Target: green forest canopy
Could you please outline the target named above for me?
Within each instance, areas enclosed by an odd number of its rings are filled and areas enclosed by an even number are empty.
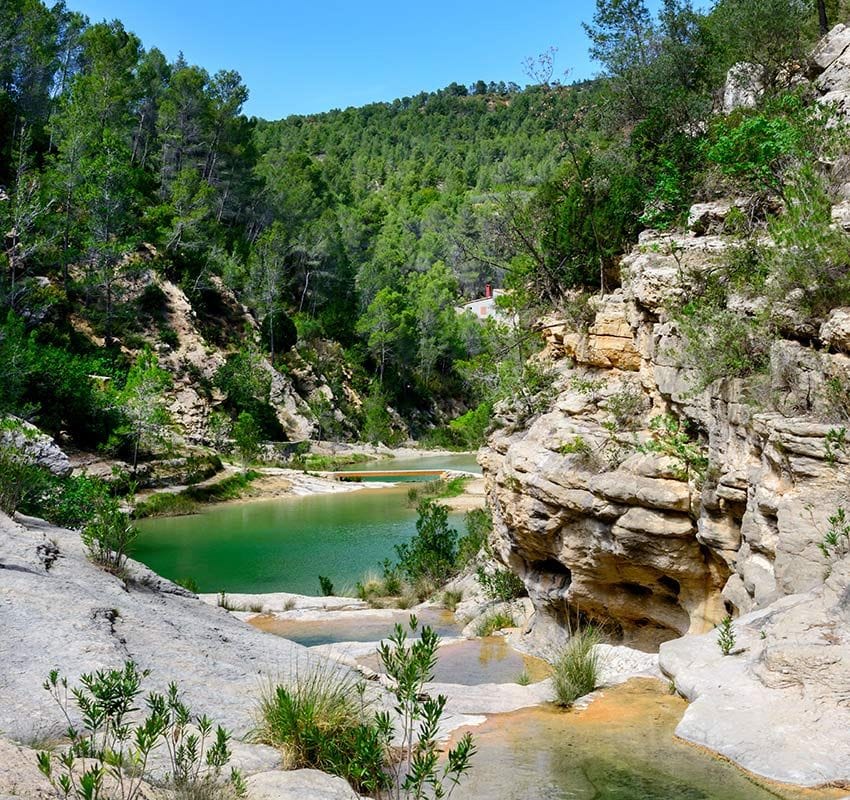
[[[599,80],[569,85],[558,82],[551,52],[529,63],[529,87],[481,81],[387,102],[270,122],[242,114],[249,90],[232,70],[214,73],[146,47],[118,21],[92,24],[60,2],[49,7],[38,0],[11,0],[0,7],[0,221],[5,234],[0,299],[4,307],[0,352],[18,371],[0,394],[2,408],[33,417],[55,430],[73,423],[73,434],[90,443],[107,439],[110,413],[91,387],[66,404],[80,374],[125,376],[127,367],[115,343],[138,344],[140,321],[158,314],[156,286],[131,302],[124,295],[129,275],[149,268],[181,285],[200,312],[215,318],[219,280],[249,306],[262,326],[265,352],[282,371],[293,343],[326,374],[343,371],[374,401],[363,413],[394,404],[411,420],[442,405],[459,411],[493,401],[493,382],[466,380],[506,351],[502,334],[454,313],[455,304],[481,293],[486,283],[511,286],[516,306],[559,304],[566,290],[614,286],[618,259],[643,227],[672,227],[718,171],[728,184],[754,180],[720,164],[729,144],[721,124],[709,124],[728,66],[745,59],[762,73],[766,101],[788,91],[786,63],[802,60],[819,32],[819,10],[834,18],[843,8],[800,0],[719,0],[703,12],[686,0],[665,0],[654,17],[640,0],[600,0],[588,28],[592,55],[604,66]],[[70,322],[71,313],[104,339],[99,349]],[[247,409],[231,379],[233,418]],[[166,344],[173,333],[162,327],[158,334]]]

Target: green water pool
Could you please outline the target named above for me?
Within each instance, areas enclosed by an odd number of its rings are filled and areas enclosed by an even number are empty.
[[[219,505],[192,516],[148,519],[138,522],[140,534],[132,556],[169,579],[193,578],[202,592],[221,591],[255,593],[283,591],[319,595],[318,575],[329,576],[337,593],[352,593],[355,584],[387,558],[395,558],[394,546],[409,539],[415,532],[416,511],[407,502],[407,487],[401,486],[385,489],[364,489],[358,491]],[[454,515],[451,522],[463,533],[462,515]]]

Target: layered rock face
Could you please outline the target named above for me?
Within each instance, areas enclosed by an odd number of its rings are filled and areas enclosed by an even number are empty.
[[[836,309],[810,344],[781,339],[773,343],[771,376],[755,395],[734,379],[698,392],[696,377],[680,363],[683,344],[666,309],[682,297],[688,281],[713,267],[728,241],[711,233],[705,219],[722,218],[732,203],[694,210],[691,231],[677,237],[648,233],[622,264],[623,288],[594,300],[596,318],[583,332],[553,318],[543,328],[548,344],[543,356],[552,362],[552,396],[545,411],[528,425],[506,409],[481,456],[495,517],[496,540],[501,557],[523,577],[543,624],[552,620],[562,627],[583,617],[599,620],[626,642],[650,649],[666,639],[709,630],[728,612],[745,613],[785,596],[822,585],[828,563],[818,546],[829,527],[828,517],[847,503],[850,470],[832,392],[850,373],[847,330],[850,310]],[[709,467],[704,469],[671,451],[656,418],[680,426],[676,431]]]
[[[726,613],[743,614],[763,608],[779,598],[821,587],[829,564],[819,546],[830,527],[829,517],[850,502],[850,436],[845,436],[850,378],[850,309],[836,308],[818,328],[789,314],[780,324],[785,334],[771,345],[769,373],[756,388],[731,378],[701,389],[696,374],[683,365],[683,342],[668,311],[682,305],[692,286],[712,272],[732,241],[723,231],[731,210],[750,214],[747,198],[730,198],[693,205],[685,233],[671,235],[648,231],[621,264],[621,289],[592,300],[592,320],[582,327],[558,317],[541,323],[548,344],[540,361],[552,364],[551,391],[528,423],[507,404],[499,411],[498,428],[480,455],[493,508],[498,554],[523,577],[538,613],[538,627],[555,622],[560,630],[586,617],[605,623],[614,636],[649,649],[678,636],[710,630]],[[850,28],[838,24],[819,44],[806,68],[788,75],[792,83],[808,82],[821,101],[840,115],[850,106]],[[830,183],[839,201],[832,210],[835,225],[850,230],[850,163],[845,159],[828,166]],[[747,64],[730,71],[726,106],[752,105],[760,90],[754,77],[747,85]],[[732,296],[728,308],[746,315],[758,310],[758,300]]]

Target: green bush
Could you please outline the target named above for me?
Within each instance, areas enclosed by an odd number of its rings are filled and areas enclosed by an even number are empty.
[[[449,422],[448,426],[431,431],[422,438],[422,442],[428,447],[440,447],[453,450],[475,450],[483,444],[491,422],[493,407],[491,402],[485,401],[464,414]]]
[[[249,413],[259,429],[259,436],[264,440],[283,441],[286,437],[274,410],[269,403],[269,395],[271,383],[271,375],[263,369],[260,363],[261,358],[258,352],[250,347],[244,347],[240,351],[227,357],[226,363],[218,369],[213,380],[215,386],[225,393],[227,409],[237,418],[241,413]]]
[[[705,153],[707,160],[717,165],[723,174],[735,180],[743,187],[754,189],[781,189],[783,171],[789,159],[799,154],[803,141],[802,131],[790,119],[777,116],[769,111],[761,112],[738,111],[729,116],[718,116],[713,124]]]
[[[441,585],[450,579],[456,572],[458,532],[448,525],[448,512],[445,507],[431,500],[425,500],[418,505],[417,533],[410,541],[396,546],[399,568],[410,579],[415,581],[421,578],[426,578],[436,585]]]
[[[205,503],[222,502],[237,499],[249,488],[251,483],[261,477],[262,473],[250,469],[246,471],[235,474],[215,483],[198,486],[192,486],[186,489],[183,494],[190,499],[198,503]]]
[[[392,682],[392,692],[401,727],[396,732],[388,711],[376,714],[376,724],[388,745],[392,740],[392,734],[397,733],[399,758],[389,760],[394,785],[400,786],[403,794],[397,795],[408,800],[424,800],[430,795],[435,798],[447,798],[470,768],[471,759],[475,752],[473,738],[467,731],[442,759],[439,741],[440,725],[446,701],[443,695],[422,697],[425,682],[433,681],[440,637],[428,626],[422,627],[419,640],[409,641],[407,633],[400,624],[396,624],[393,634],[379,646],[379,658],[386,674]],[[409,633],[416,634],[418,627],[418,619],[412,614],[409,621]]]
[[[41,500],[41,511],[46,519],[57,525],[68,528],[77,528],[90,521],[97,507],[108,499],[110,491],[108,484],[99,478],[83,474],[63,479],[55,479],[50,489]]]
[[[786,188],[784,213],[769,223],[769,230],[776,247],[766,250],[766,261],[770,276],[767,293],[774,312],[779,312],[779,324],[788,311],[819,319],[824,317],[830,309],[850,302],[850,242],[844,232],[832,223],[831,211],[832,207],[831,198],[823,179],[809,164],[796,172]]]
[[[321,594],[324,596],[334,596],[334,586],[330,578],[323,575],[319,575],[319,581]]]
[[[696,375],[695,390],[702,390],[718,380],[729,378],[744,378],[763,371],[768,365],[773,336],[769,320],[763,315],[748,317],[722,306],[702,301],[695,301],[685,306],[677,316],[678,328],[684,339],[683,356],[686,364]]]
[[[127,515],[120,510],[118,501],[114,498],[102,498],[95,508],[91,519],[81,532],[81,538],[94,562],[116,575],[123,576],[129,550],[138,533]]]
[[[195,579],[191,577],[182,577],[184,578],[179,578],[174,581],[176,584],[187,590],[196,594],[200,593],[200,589],[199,585]]]
[[[601,641],[599,630],[592,626],[587,626],[574,631],[569,640],[554,661],[552,677],[556,704],[568,708],[579,698],[593,691],[598,684],[600,660],[596,647]]]

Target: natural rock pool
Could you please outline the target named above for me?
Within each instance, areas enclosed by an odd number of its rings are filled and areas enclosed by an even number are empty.
[[[141,520],[138,524],[140,534],[132,556],[168,579],[193,578],[202,593],[219,591],[257,593],[282,591],[319,595],[319,574],[330,577],[337,594],[354,594],[354,584],[370,572],[376,572],[382,560],[395,557],[394,546],[411,538],[415,532],[416,510],[407,501],[407,485],[272,500],[221,504],[194,515]],[[452,524],[463,534],[463,515],[451,515]]]
[[[455,800],[624,800],[821,800],[846,796],[846,791],[797,789],[772,783],[747,774],[730,763],[674,738],[673,732],[686,706],[685,700],[666,692],[664,684],[655,680],[633,680],[621,686],[608,689],[585,710],[566,712],[548,706],[491,716],[483,726],[472,728],[478,749],[469,778],[454,793]]]

